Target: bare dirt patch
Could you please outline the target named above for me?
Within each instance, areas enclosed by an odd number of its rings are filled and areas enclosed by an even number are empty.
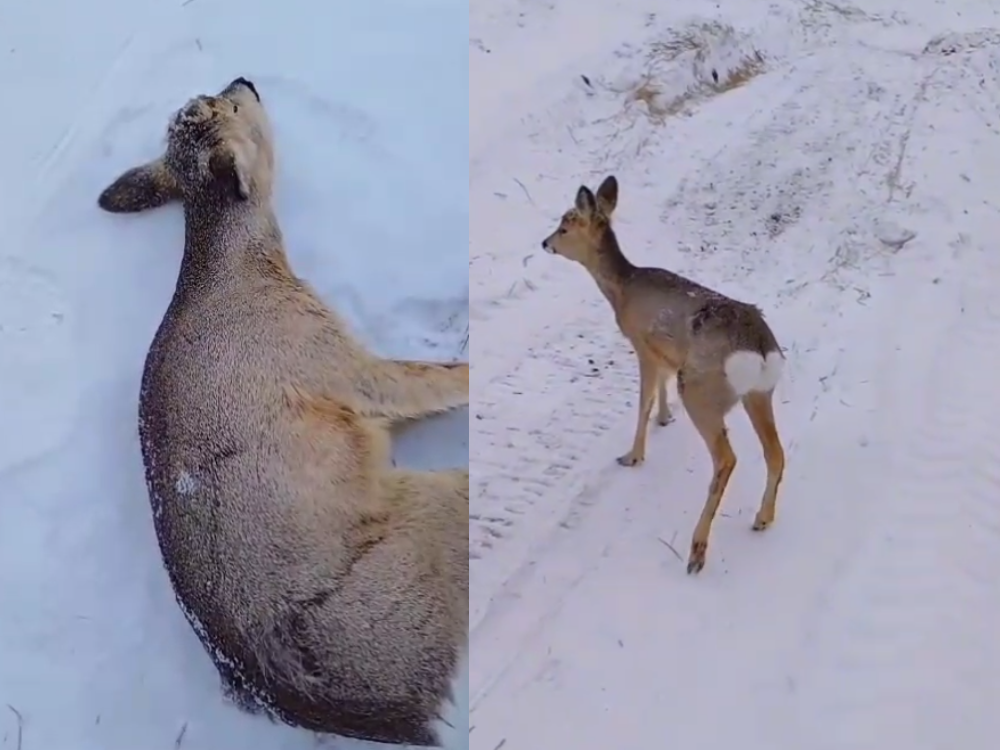
[[[711,21],[692,24],[680,29],[670,29],[649,44],[639,73],[634,80],[604,84],[608,90],[622,97],[626,109],[637,108],[652,120],[659,121],[685,113],[695,104],[744,85],[767,69],[767,57],[749,38],[729,25]]]

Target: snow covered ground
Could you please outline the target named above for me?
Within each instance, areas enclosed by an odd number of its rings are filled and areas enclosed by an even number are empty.
[[[117,219],[97,211],[96,195],[122,170],[154,155],[162,145],[168,114],[193,94],[215,91],[239,74],[254,79],[275,121],[280,163],[278,205],[293,265],[381,352],[408,357],[465,358],[469,289],[462,249],[468,220],[466,63],[460,46],[469,8],[459,0],[374,0],[368,3],[235,3],[230,0],[102,0],[101,8],[58,0],[5,4],[0,14],[0,78],[5,104],[0,127],[0,703],[0,747],[32,750],[239,749],[297,750],[316,746],[313,736],[240,713],[223,701],[214,669],[173,601],[152,534],[136,434],[137,387],[146,349],[174,288],[183,236],[179,209]],[[400,440],[399,459],[414,466],[462,466],[468,459],[468,414],[462,413],[414,429]],[[448,749],[467,747],[467,676],[456,677],[459,704],[451,710]],[[362,748],[362,743],[342,742],[336,748]]]
[[[473,382],[470,460],[474,489],[470,507],[471,745],[474,750],[561,748],[835,749],[992,749],[1000,732],[1000,401],[995,386],[1000,338],[1000,9],[985,0],[897,0],[655,3],[645,0],[502,0],[472,4],[470,22],[470,263]],[[774,527],[759,536],[749,530],[765,479],[759,447],[742,412],[729,420],[739,463],[714,527],[707,568],[698,578],[685,575],[686,549],[711,476],[708,454],[680,408],[674,424],[652,430],[645,466],[625,470],[613,460],[631,444],[637,388],[635,359],[617,332],[611,311],[584,269],[538,248],[583,181],[593,187],[609,172],[619,178],[618,236],[633,261],[669,267],[763,307],[790,357],[777,415],[789,458]]]

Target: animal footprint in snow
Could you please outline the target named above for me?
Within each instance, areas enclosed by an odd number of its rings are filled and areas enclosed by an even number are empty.
[[[890,220],[881,220],[876,223],[875,230],[876,235],[882,244],[894,250],[899,250],[906,244],[916,237],[916,232],[912,230],[905,228]]]

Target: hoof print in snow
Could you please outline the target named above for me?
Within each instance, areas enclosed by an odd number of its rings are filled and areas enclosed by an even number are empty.
[[[800,207],[793,206],[785,210],[775,211],[768,215],[765,221],[765,227],[769,238],[774,239],[783,233],[791,226],[800,219],[802,211]]]

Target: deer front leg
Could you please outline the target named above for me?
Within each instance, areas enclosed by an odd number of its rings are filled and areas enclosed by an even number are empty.
[[[638,408],[638,417],[632,449],[626,454],[617,459],[622,466],[637,466],[644,461],[646,444],[647,428],[658,386],[660,381],[657,362],[647,355],[638,354],[639,363],[640,389]]]
[[[360,411],[369,416],[397,421],[415,419],[466,406],[469,402],[469,363],[441,363],[406,360],[386,360],[373,358],[369,365],[360,372],[356,388]]]

